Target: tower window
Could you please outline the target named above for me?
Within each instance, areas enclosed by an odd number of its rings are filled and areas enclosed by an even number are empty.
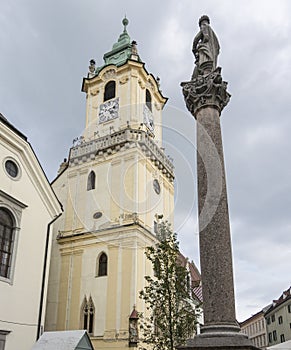
[[[8,278],[10,277],[12,258],[14,238],[14,230],[13,219],[12,215],[8,210],[4,208],[0,208],[0,277]]]
[[[147,88],[146,90],[146,106],[150,109],[148,110],[152,111],[152,100],[150,92]]]
[[[87,330],[88,333],[92,335],[93,333],[95,309],[93,301],[91,295],[88,301],[87,300],[86,295],[82,304],[81,311],[82,321],[81,319],[83,329]]]
[[[104,253],[102,253],[99,258],[98,265],[98,276],[106,276],[107,274],[107,261],[108,263],[107,255]]]
[[[88,176],[87,185],[87,189],[88,191],[94,189],[95,189],[95,184],[96,176],[94,171],[91,171]]]
[[[114,81],[110,81],[105,85],[104,96],[104,102],[115,97],[116,91],[116,82]]]

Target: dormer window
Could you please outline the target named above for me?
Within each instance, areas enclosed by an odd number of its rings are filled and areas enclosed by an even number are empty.
[[[105,85],[104,96],[104,102],[115,97],[116,91],[116,82],[114,81],[110,81]]]
[[[147,88],[146,90],[146,106],[150,109],[148,110],[152,111],[152,100],[150,92]]]

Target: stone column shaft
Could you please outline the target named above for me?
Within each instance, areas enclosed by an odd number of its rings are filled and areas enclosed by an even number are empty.
[[[232,260],[232,254],[228,206],[220,119],[221,112],[228,103],[230,96],[226,89],[228,84],[222,80],[220,67],[210,73],[201,74],[197,73],[191,81],[182,83],[184,98],[188,109],[197,121],[197,167],[198,189],[200,258],[202,281],[204,325],[201,329],[201,334],[187,341],[187,345],[180,348],[186,350],[233,350],[237,349],[244,350],[256,349],[245,335],[241,333],[236,320]]]
[[[200,258],[203,288],[204,310],[204,321],[206,326],[217,325],[230,325],[237,326],[235,314],[235,306],[233,284],[233,276],[231,244],[228,207],[224,163],[219,111],[212,107],[206,107],[199,110],[196,115],[197,123],[197,159],[198,191]]]

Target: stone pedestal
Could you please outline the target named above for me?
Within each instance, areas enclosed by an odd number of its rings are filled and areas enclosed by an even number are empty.
[[[201,75],[189,82],[182,83],[184,97],[188,109],[197,121],[197,158],[199,229],[200,253],[203,299],[204,325],[201,329],[201,334],[188,341],[186,346],[180,347],[184,349],[221,349],[256,349],[245,335],[241,333],[236,319],[233,280],[232,255],[225,173],[222,141],[220,123],[220,113],[231,97],[226,90],[228,84],[221,79],[221,68],[217,67],[212,73],[205,75]]]

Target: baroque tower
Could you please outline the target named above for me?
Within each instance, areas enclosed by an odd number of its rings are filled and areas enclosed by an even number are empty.
[[[58,175],[53,183],[53,187],[64,208],[64,214],[57,220],[54,229],[45,330],[62,330],[87,329],[95,348],[118,348],[137,345],[136,325],[137,311],[144,311],[144,305],[137,295],[144,286],[144,276],[152,273],[150,264],[144,254],[145,247],[153,244],[157,238],[159,220],[163,219],[173,223],[174,198],[174,181],[173,165],[166,155],[162,146],[162,110],[167,100],[161,93],[158,80],[148,73],[138,54],[135,41],[131,41],[127,31],[128,19],[123,18],[124,29],[118,40],[104,56],[104,65],[96,68],[94,59],[90,61],[88,77],[83,79],[82,91],[86,93],[86,122],[84,131],[70,150],[68,160],[62,164]]]

